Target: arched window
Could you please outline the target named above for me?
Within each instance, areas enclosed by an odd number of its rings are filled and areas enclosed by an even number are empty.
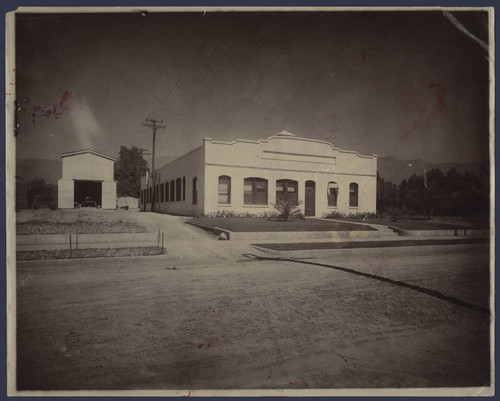
[[[231,178],[228,176],[220,176],[218,180],[218,203],[221,204],[230,204],[231,202]]]
[[[170,182],[170,200],[171,202],[175,201],[175,182],[176,181],[172,180]]]
[[[268,201],[268,196],[267,198],[268,190],[268,184],[267,180],[260,178],[244,178],[244,204],[249,205],[267,205]]]
[[[328,183],[327,194],[328,202],[328,206],[333,207],[337,207],[338,191],[338,184],[335,182],[330,182]]]
[[[192,180],[192,202],[193,204],[197,204],[197,177],[194,177]]]
[[[176,183],[176,199],[177,201],[181,201],[181,178],[177,178]]]
[[[186,180],[184,175],[182,178],[182,200],[185,201],[186,193]]]
[[[351,183],[349,187],[349,206],[352,207],[358,207],[358,184],[356,183]]]
[[[282,179],[284,180],[276,180],[276,203],[283,201],[290,201],[298,205],[298,182],[293,180]]]

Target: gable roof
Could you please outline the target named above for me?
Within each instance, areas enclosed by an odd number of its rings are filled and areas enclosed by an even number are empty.
[[[60,154],[61,158],[72,156],[74,156],[87,153],[93,154],[97,156],[111,160],[114,162],[117,158],[89,149],[84,149],[84,150],[62,153]]]

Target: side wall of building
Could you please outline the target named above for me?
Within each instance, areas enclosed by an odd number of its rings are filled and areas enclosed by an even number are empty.
[[[58,179],[58,208],[74,208],[74,181],[71,179]]]
[[[193,215],[204,213],[205,194],[205,171],[204,167],[205,157],[205,147],[201,146],[176,160],[156,170],[155,200],[154,211],[164,213],[183,215]],[[151,211],[151,202],[153,194],[153,180],[149,178],[149,183],[146,183],[146,178],[142,176],[141,183],[141,197],[139,206],[141,210]]]
[[[102,203],[101,207],[104,209],[116,209],[116,191],[117,183],[114,181],[104,181],[106,182],[102,182]]]

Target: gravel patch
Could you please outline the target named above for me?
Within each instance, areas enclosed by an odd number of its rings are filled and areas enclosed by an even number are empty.
[[[20,251],[16,252],[16,260],[20,261],[33,260],[65,259],[76,258],[91,258],[114,257],[147,256],[153,256],[165,254],[166,250],[161,247],[153,246],[149,247],[105,248],[92,248],[73,250],[71,251],[67,249],[63,250],[46,250]]]
[[[41,221],[34,221],[28,222],[17,223],[16,227],[17,235],[50,234],[70,234],[74,233],[89,234],[120,233],[138,233],[147,232],[146,227],[137,223],[124,221],[118,222],[89,222],[85,221],[77,223],[75,222],[63,222]]]

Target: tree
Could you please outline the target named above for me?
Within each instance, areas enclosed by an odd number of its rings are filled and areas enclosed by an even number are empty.
[[[400,202],[399,197],[399,191],[398,186],[390,181],[387,181],[381,177],[377,171],[377,210],[380,212],[388,211],[390,209],[397,208]]]
[[[137,147],[133,146],[130,149],[125,146],[121,146],[119,156],[115,163],[114,170],[114,175],[117,182],[117,194],[120,196],[127,196],[140,197],[140,179],[147,169],[147,162],[143,157],[141,152]]]
[[[27,189],[28,205],[37,209],[41,207],[45,207],[55,205],[57,206],[57,195],[58,191],[57,186],[53,184],[49,184],[43,179],[36,178],[27,183]]]

